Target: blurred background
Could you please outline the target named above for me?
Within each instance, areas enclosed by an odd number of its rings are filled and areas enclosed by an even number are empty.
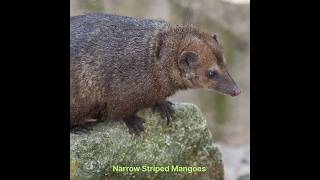
[[[105,13],[147,18],[162,19],[174,24],[191,23],[197,26],[202,30],[218,34],[218,38],[223,44],[229,72],[242,90],[241,96],[233,97],[227,96],[203,90],[192,90],[179,92],[169,99],[176,102],[189,102],[198,105],[206,118],[209,127],[215,140],[221,149],[225,166],[225,175],[227,180],[240,180],[249,179],[250,169],[250,65],[250,0],[150,0],[70,0],[70,16],[78,15],[93,12]]]

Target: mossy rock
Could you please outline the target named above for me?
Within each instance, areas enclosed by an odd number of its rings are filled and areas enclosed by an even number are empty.
[[[223,168],[223,164],[220,151],[214,143],[210,132],[207,127],[206,122],[199,108],[192,104],[182,103],[174,103],[175,114],[171,123],[168,127],[165,121],[161,118],[159,114],[149,109],[142,110],[137,114],[146,120],[144,124],[145,128],[145,132],[140,136],[135,136],[130,134],[128,129],[123,122],[104,122],[96,124],[93,128],[93,130],[86,133],[76,134],[70,133],[70,179],[130,179],[134,178],[141,179],[207,179],[222,180],[224,175]],[[140,169],[133,172],[129,170],[123,172],[115,172],[116,167],[136,167]],[[167,170],[170,172],[155,172],[156,167],[158,168],[163,167],[163,171]],[[149,167],[149,172],[145,171],[147,167]],[[190,167],[188,168],[176,168],[181,167]],[[177,173],[177,169],[182,171]]]

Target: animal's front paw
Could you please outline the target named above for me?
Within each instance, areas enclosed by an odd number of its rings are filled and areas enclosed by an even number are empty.
[[[93,129],[92,124],[88,123],[85,124],[76,126],[70,129],[70,132],[76,134],[87,133]]]
[[[144,128],[143,124],[145,121],[145,120],[135,115],[129,117],[124,119],[125,123],[129,129],[129,133],[134,134],[139,136],[144,130]]]
[[[172,120],[173,115],[175,112],[172,106],[173,106],[173,103],[169,101],[163,101],[156,103],[156,104],[153,108],[153,110],[159,112],[161,117],[162,117],[162,118],[167,120],[167,125],[169,125]]]

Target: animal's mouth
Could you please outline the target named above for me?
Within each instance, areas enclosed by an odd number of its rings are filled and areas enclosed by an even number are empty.
[[[241,94],[241,91],[239,87],[233,82],[229,82],[223,81],[224,82],[220,82],[213,86],[209,87],[209,89],[214,90],[217,92],[222,93],[220,94],[228,95],[233,96],[231,97],[237,96]]]
[[[223,76],[221,76],[218,82],[213,88],[214,89],[217,91],[234,97],[235,96],[237,96],[241,94],[241,90],[240,89],[230,75],[227,71],[226,71]]]
[[[240,89],[233,91],[228,92],[228,91],[221,90],[217,89],[213,89],[209,88],[209,90],[210,90],[223,95],[229,95],[233,97],[237,96],[241,94],[241,90]]]

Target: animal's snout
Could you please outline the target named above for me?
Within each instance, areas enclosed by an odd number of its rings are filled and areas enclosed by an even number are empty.
[[[237,95],[241,94],[241,90],[237,87],[236,86],[233,90],[233,93],[232,91],[231,96],[239,96]]]

